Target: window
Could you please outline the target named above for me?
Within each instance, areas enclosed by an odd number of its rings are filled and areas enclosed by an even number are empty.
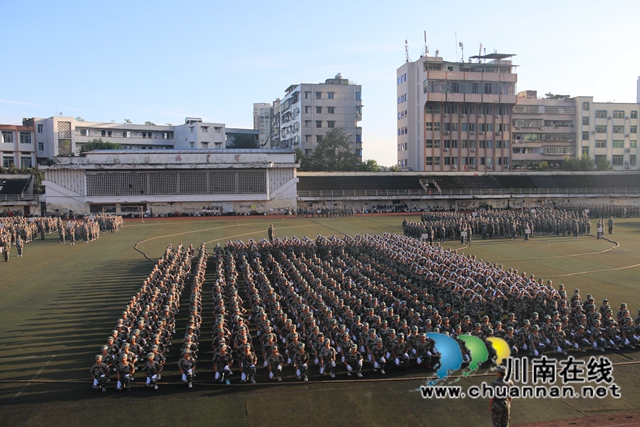
[[[630,148],[637,148],[637,141],[635,140],[631,140],[630,143]]]
[[[356,134],[355,137],[355,142],[357,143],[361,143],[362,141],[362,135],[360,134]]]
[[[461,131],[468,131],[468,123],[461,123]]]
[[[425,108],[425,113],[430,114],[439,114],[440,112],[440,105],[435,105],[427,104],[427,106]]]
[[[484,86],[484,94],[491,94],[492,92],[492,84],[490,83],[485,83]]]
[[[204,133],[208,133],[208,131],[209,127],[207,126],[201,126],[201,131]]]
[[[357,100],[361,100],[361,92],[355,92],[355,99]]]
[[[21,168],[25,168],[30,169],[32,166],[32,161],[31,157],[21,157]]]
[[[321,128],[322,126],[322,121],[316,121],[316,128]]]
[[[311,128],[311,120],[305,120],[305,127],[309,128],[310,126]]]
[[[624,119],[625,115],[625,112],[621,110],[615,110],[617,111],[613,111],[613,118],[616,119]]]
[[[304,94],[305,99],[307,99],[311,98],[311,92],[309,91],[305,91]]]
[[[629,164],[635,166],[637,162],[637,156],[635,155],[630,155],[629,158]]]
[[[433,165],[433,157],[429,156],[430,157],[426,157],[426,165],[429,166]]]
[[[335,112],[335,107],[327,107],[328,113],[329,114],[334,114]]]
[[[317,114],[321,114],[322,112],[322,107],[316,107],[316,112]]]
[[[42,124],[38,124],[37,127],[38,133],[43,133],[43,126]]]
[[[433,148],[440,148],[441,146],[441,140],[437,139],[435,140],[433,140]]]
[[[486,145],[486,141],[482,140],[480,140],[479,142],[478,140],[479,147],[480,149],[484,149]]]
[[[434,157],[434,165],[439,166],[440,164],[440,157]]]
[[[334,98],[335,94],[334,92],[333,92],[328,92],[327,94],[327,98],[330,99],[336,99]]]
[[[444,165],[448,165],[452,164],[450,162],[451,158],[449,157],[444,157]]]
[[[616,166],[620,166],[623,165],[623,155],[613,155],[612,158],[612,165]]]
[[[20,144],[31,144],[31,133],[29,132],[20,132]]]
[[[305,109],[305,113],[310,113],[311,106],[310,108],[310,106],[306,106],[304,107]]]
[[[582,147],[582,153],[583,157],[584,155],[589,156],[589,147]]]
[[[582,134],[582,140],[584,141],[588,141],[589,139],[589,131],[583,131]]]
[[[451,148],[458,148],[458,140],[451,140]]]
[[[596,125],[595,128],[596,133],[606,133],[607,131],[607,126],[605,125]]]
[[[40,151],[44,151],[44,143],[42,142],[38,142],[38,150]]]
[[[318,135],[316,136],[316,140],[319,144],[322,140],[323,136],[321,135]]]
[[[334,128],[335,126],[335,121],[328,121],[327,124],[328,122],[328,127],[330,128]]]
[[[582,105],[582,110],[585,111],[589,111],[589,103],[587,102],[583,102]]]
[[[321,99],[322,97],[322,92],[315,92],[315,95],[316,99]]]
[[[606,145],[606,140],[596,140],[595,143],[595,148],[606,148],[607,144]]]
[[[605,110],[596,110],[595,117],[598,118],[607,118],[607,111]]]
[[[461,145],[461,148],[466,149],[464,148],[468,148],[468,140],[462,140],[460,141]]]
[[[13,132],[9,131],[2,131],[2,142],[5,143],[13,143]]]
[[[635,119],[639,118],[638,117],[638,111],[631,111],[630,116],[630,118]]]
[[[503,141],[500,140],[496,140],[495,142],[495,146],[497,149],[501,149],[503,145]]]
[[[634,125],[630,126],[630,133],[633,134],[637,134],[637,125]]]
[[[13,156],[4,156],[2,157],[3,161],[3,167],[8,168],[9,168],[11,164],[14,164],[14,160]]]
[[[102,130],[101,132],[101,136],[104,137],[108,136],[109,137],[113,136],[112,135],[112,131],[110,131]]]
[[[587,115],[587,117],[583,117],[582,120],[582,125],[584,125],[588,126],[589,124],[590,119]]]
[[[427,139],[426,142],[426,148],[433,148],[433,140],[429,139]]]
[[[624,141],[622,140],[614,140],[612,144],[612,148],[624,148]]]
[[[613,133],[624,133],[624,126],[622,125],[614,125],[613,128]]]

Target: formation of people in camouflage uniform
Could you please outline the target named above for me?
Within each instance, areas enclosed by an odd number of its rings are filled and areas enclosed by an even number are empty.
[[[308,381],[312,375],[335,377],[339,372],[349,376],[384,375],[388,369],[437,369],[441,357],[428,332],[446,333],[457,339],[466,361],[470,355],[459,335],[470,334],[485,340],[489,354],[494,354],[488,338],[496,336],[506,340],[513,353],[528,352],[535,356],[545,352],[600,351],[634,348],[640,343],[640,314],[633,319],[624,303],[615,315],[606,299],[599,308],[590,294],[583,301],[578,290],[570,297],[562,284],[556,289],[551,282],[467,256],[400,235],[385,234],[337,238],[276,238],[272,241],[229,242],[223,247],[217,246],[207,261],[206,250],[202,245],[191,299],[190,318],[179,367],[183,382],[192,382],[200,333],[202,283],[207,262],[211,264],[213,308],[213,368],[216,381],[225,384],[231,383],[236,366],[240,373],[240,382],[256,382],[261,370],[273,381],[283,381],[283,371],[290,370],[299,381]],[[165,281],[152,280],[141,294],[157,295],[160,305],[168,304],[163,295],[177,296],[185,281],[171,281],[178,287],[174,293],[165,293],[153,289]],[[135,305],[138,314],[144,308],[141,327],[163,325],[163,315],[150,314],[145,302]],[[180,301],[173,298],[165,309],[169,324],[173,323],[172,309]],[[116,331],[113,338],[120,339],[117,351],[126,346],[127,334]],[[185,272],[190,257],[183,257],[178,263]],[[151,277],[162,277],[157,266]],[[172,258],[165,253],[162,265]],[[106,354],[118,354],[107,346]]]
[[[63,222],[60,217],[37,217],[27,218],[20,216],[16,216],[0,218],[0,250],[2,258],[5,262],[9,261],[12,246],[15,245],[18,257],[22,257],[24,252],[24,245],[39,238],[44,241],[46,234],[58,232],[61,242],[69,241],[74,243],[78,240],[88,242],[98,238],[100,231],[106,231],[115,232],[122,228],[123,222],[120,216],[105,216],[98,216],[93,220]]]
[[[473,213],[464,211],[452,212],[428,212],[421,214],[421,222],[403,220],[403,226],[404,234],[411,237],[420,238],[426,235],[430,243],[451,240],[460,240],[466,232],[466,242],[470,241],[472,237],[485,239],[504,238],[510,239],[523,238],[527,240],[535,235],[576,236],[591,233],[591,226],[588,216],[583,212],[565,210],[549,208],[539,208],[532,212],[498,210],[482,211]]]
[[[623,205],[601,204],[586,204],[566,204],[556,205],[560,209],[576,212],[583,212],[588,209],[590,218],[623,218],[640,217],[640,206],[634,205]]]
[[[339,207],[303,208],[299,207],[296,211],[296,216],[299,218],[312,218],[316,217],[320,218],[335,217],[341,217],[354,216],[356,210],[352,207]]]
[[[73,220],[66,222],[59,218],[57,226],[59,234],[60,243],[64,245],[67,241],[72,245],[79,241],[86,243],[92,242],[96,240],[100,237],[100,232],[108,232],[115,233],[123,227],[123,221],[121,216],[98,215],[92,219],[86,217],[80,221]]]
[[[175,331],[175,318],[180,306],[180,297],[191,270],[194,248],[186,248],[181,245],[174,249],[170,244],[165,252],[139,290],[130,300],[111,334],[107,339],[107,343],[101,347],[101,353],[95,356],[95,362],[90,370],[93,380],[93,388],[106,393],[106,384],[111,382],[110,374],[116,374],[116,390],[130,390],[134,375],[140,364],[147,375],[146,386],[156,389],[166,360],[164,356],[171,344],[170,338]]]

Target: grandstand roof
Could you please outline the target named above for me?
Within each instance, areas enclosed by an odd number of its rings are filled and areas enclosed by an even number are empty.
[[[632,172],[564,172],[542,173],[520,173],[480,174],[460,173],[442,174],[407,172],[381,172],[377,173],[365,172],[298,172],[298,190],[305,191],[330,190],[406,190],[423,189],[419,180],[429,179],[434,180],[442,190],[476,189],[529,188],[640,188],[640,173]]]
[[[30,182],[33,176],[26,174],[0,174],[0,194],[6,195],[10,194],[13,195],[18,194],[22,194],[28,192]]]

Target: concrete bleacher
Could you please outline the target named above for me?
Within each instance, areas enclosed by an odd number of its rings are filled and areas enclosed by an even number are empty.
[[[472,175],[435,175],[431,177],[436,181],[443,191],[448,190],[471,189],[480,189],[501,188],[505,188],[493,176],[487,175],[480,175],[476,176]]]

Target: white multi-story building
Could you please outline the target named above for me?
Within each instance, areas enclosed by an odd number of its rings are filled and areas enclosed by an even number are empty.
[[[314,84],[305,83],[292,85],[286,89],[285,96],[280,102],[280,135],[278,141],[272,141],[272,147],[289,148],[299,148],[306,154],[311,154],[320,140],[333,128],[342,128],[351,138],[354,153],[361,159],[362,155],[362,128],[357,125],[362,118],[362,109],[361,86],[353,84],[347,79],[343,79],[341,73],[332,79],[327,79],[324,83]]]
[[[97,139],[107,142],[117,143],[126,149],[226,149],[227,135],[227,130],[224,124],[204,122],[199,118],[186,118],[184,124],[178,125],[157,125],[153,124],[113,123],[80,121],[70,117],[54,116],[47,118],[36,118],[32,119],[34,131],[34,145],[37,149],[36,153],[38,158],[49,158],[59,156],[69,156],[79,154],[83,145]],[[256,133],[248,128],[247,133]],[[240,132],[236,128],[235,133]]]
[[[638,134],[640,103],[622,103],[594,102],[592,97],[580,96],[574,98],[576,105],[576,121],[579,125],[579,153],[586,154],[597,162],[602,158],[609,160],[615,170],[638,169],[638,143],[639,139]]]

